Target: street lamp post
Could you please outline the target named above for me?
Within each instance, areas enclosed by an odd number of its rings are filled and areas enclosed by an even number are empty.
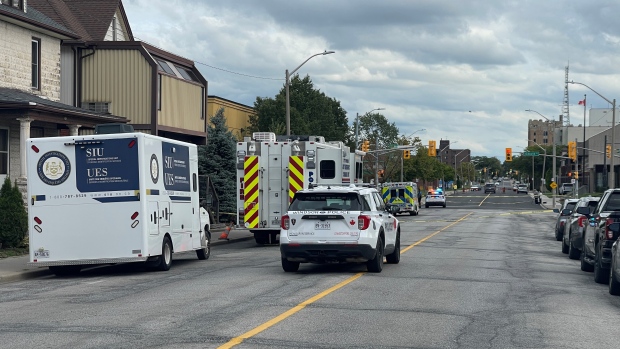
[[[404,180],[404,158],[402,152],[401,155],[401,167],[400,182],[403,182]],[[412,136],[414,134],[418,132],[424,131],[427,129],[420,129],[415,131],[405,138],[408,138]]]
[[[355,138],[355,148],[358,149],[359,145],[358,139],[359,131],[359,115],[360,114],[356,113],[356,119]],[[385,110],[385,108],[376,108],[369,111],[362,115],[368,115],[374,111]]]
[[[312,58],[319,55],[325,55],[335,53],[335,51],[323,51],[325,52],[314,54],[308,58],[290,73],[287,68],[285,72],[285,76],[286,82],[285,80],[286,103],[286,128],[287,136],[290,136],[291,132],[290,127],[290,105],[289,94],[290,76],[292,75],[307,62]]]
[[[458,155],[467,150],[468,149],[463,149],[463,150],[456,154],[454,158],[454,170],[455,176],[456,178],[457,168],[456,170],[457,164],[457,159]]]
[[[552,204],[553,208],[555,208],[556,202],[556,189],[558,184],[556,180],[556,149],[555,126],[555,117],[553,117],[553,154],[552,177],[552,181],[556,183],[556,188],[552,188]],[[525,111],[537,113],[539,115],[549,122],[550,120],[546,117],[540,113],[534,110],[529,109],[525,110]]]
[[[544,148],[539,144],[532,140],[527,140],[532,142],[535,144],[544,151],[543,167],[542,172],[542,178],[543,180],[544,179],[545,173],[546,158],[547,156],[546,149]],[[543,191],[543,186],[544,182],[541,180],[540,188],[541,194]]]
[[[589,89],[606,101],[612,105],[612,118],[611,135],[612,153],[615,146],[615,128],[616,124],[615,120],[616,120],[615,116],[616,110],[616,98],[611,101],[603,96],[593,89],[587,85],[579,82],[571,81],[567,83],[581,85]],[[615,188],[615,181],[614,160],[614,156],[612,156],[610,160],[610,177],[609,181],[611,184],[608,188]]]

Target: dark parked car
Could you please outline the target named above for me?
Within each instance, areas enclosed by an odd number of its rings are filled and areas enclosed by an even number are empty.
[[[620,222],[620,189],[608,189],[603,194],[599,203],[591,215],[586,208],[580,208],[580,213],[587,214],[589,223],[585,226],[583,238],[583,250],[581,254],[581,270],[586,271],[594,271],[594,280],[598,283],[608,283],[610,274],[611,254],[612,246],[617,239],[617,235],[610,229],[610,225],[616,222]]]
[[[612,246],[612,259],[610,268],[609,293],[613,295],[620,295],[620,241],[617,239],[620,234],[620,223],[615,222],[609,226],[609,230],[613,232],[613,236],[617,238]]]
[[[555,228],[555,237],[557,241],[561,241],[563,237],[566,225],[570,216],[578,201],[578,199],[566,199],[563,204],[562,210],[554,209],[554,212],[559,213],[556,223]]]
[[[600,198],[598,197],[581,197],[575,207],[565,226],[565,231],[563,235],[562,246],[562,253],[568,253],[570,259],[579,259],[583,244],[582,241],[584,228],[588,223],[588,217],[578,212],[581,207],[587,208],[590,215],[594,211],[599,202]]]
[[[496,185],[492,183],[486,183],[484,189],[484,193],[491,193],[491,192],[495,194],[496,192]]]

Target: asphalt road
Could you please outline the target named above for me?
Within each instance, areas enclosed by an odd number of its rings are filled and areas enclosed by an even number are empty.
[[[422,209],[419,216],[401,216],[402,255],[400,265],[385,265],[382,274],[367,273],[364,265],[302,265],[298,273],[284,273],[281,269],[278,246],[257,246],[251,241],[219,246],[207,261],[198,261],[193,253],[176,256],[169,272],[146,272],[133,264],[90,269],[77,277],[60,278],[52,276],[0,285],[0,348],[46,347],[51,348],[434,348],[615,348],[620,341],[616,325],[620,323],[620,297],[609,296],[606,286],[594,283],[592,274],[580,271],[578,262],[568,259],[553,236],[554,214],[527,202],[525,194],[487,195],[481,193],[461,193],[448,198],[449,207]]]

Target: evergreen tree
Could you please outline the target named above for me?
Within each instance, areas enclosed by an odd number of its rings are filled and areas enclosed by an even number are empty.
[[[8,176],[0,189],[0,243],[5,247],[18,247],[23,240],[28,230],[27,215],[22,196],[17,186],[12,186]]]
[[[220,201],[220,213],[236,213],[236,138],[226,125],[226,118],[224,114],[224,108],[220,108],[209,120],[210,124],[207,130],[207,146],[199,146],[199,175],[204,176],[208,176],[213,184]],[[207,188],[201,187],[201,192],[206,193]]]

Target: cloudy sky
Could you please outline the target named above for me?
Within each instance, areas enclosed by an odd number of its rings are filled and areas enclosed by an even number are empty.
[[[527,124],[529,119],[541,119],[538,115],[524,110],[533,109],[550,118],[562,114],[565,83],[565,66],[570,66],[569,79],[586,84],[608,99],[620,98],[620,1],[614,0],[246,0],[122,0],[135,38],[195,61],[209,83],[209,94],[252,106],[257,96],[274,97],[284,84],[285,69],[293,70],[313,54],[333,49],[334,54],[314,57],[299,69],[300,76],[309,75],[318,89],[341,102],[352,125],[357,113],[363,114],[375,108],[386,108],[380,112],[406,135],[425,128],[417,134],[423,141],[449,139],[455,148],[470,148],[473,156],[498,156],[503,161],[505,147],[512,147],[514,152],[527,145]],[[583,107],[577,105],[586,93],[588,108],[607,108],[609,104],[588,89],[577,85],[569,85],[570,119],[574,125],[583,123]]]

